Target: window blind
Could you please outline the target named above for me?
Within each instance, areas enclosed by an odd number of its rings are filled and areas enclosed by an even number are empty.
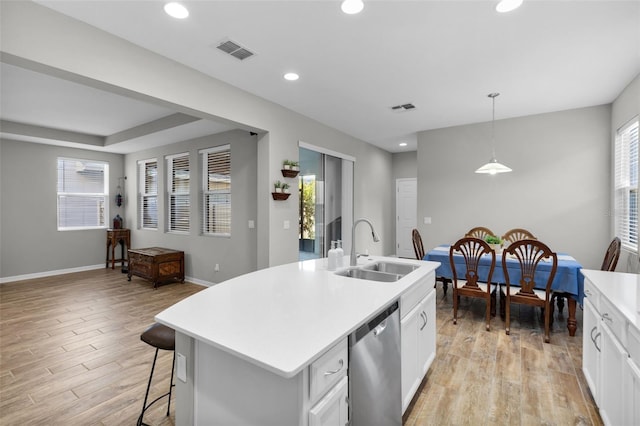
[[[218,147],[211,148],[200,151],[202,158],[203,173],[202,194],[202,233],[206,235],[230,235],[231,230],[231,158],[230,145],[226,145]]]
[[[138,208],[139,216],[139,227],[142,229],[157,229],[158,225],[158,212],[157,205],[158,183],[158,172],[157,159],[142,160],[138,162],[138,170],[139,176],[138,180],[139,192],[139,204]]]
[[[57,202],[58,230],[69,230],[106,227],[108,212],[108,163],[103,162],[59,157],[57,161]]]
[[[188,233],[190,225],[190,196],[189,192],[190,186],[190,174],[189,153],[185,153],[165,157],[167,158],[167,170],[169,194],[168,195],[168,230],[174,232]]]
[[[615,225],[616,234],[621,240],[623,246],[634,252],[638,252],[638,160],[639,156],[638,145],[638,117],[617,131],[615,143],[614,209]]]

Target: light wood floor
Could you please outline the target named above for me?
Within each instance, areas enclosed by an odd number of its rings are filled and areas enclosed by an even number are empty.
[[[153,291],[150,284],[136,277],[130,283],[120,271],[107,269],[0,285],[0,425],[134,425],[141,408],[154,349],[139,340],[139,334],[152,322],[155,313],[204,288],[193,284],[167,284]],[[602,424],[586,386],[581,370],[581,312],[578,312],[579,329],[575,338],[568,337],[565,318],[557,317],[550,344],[544,344],[537,317],[530,309],[512,309],[511,335],[506,337],[500,317],[492,320],[492,332],[484,331],[482,301],[462,301],[458,325],[452,325],[451,291],[444,300],[438,285],[438,340],[437,357],[404,419],[405,425],[457,425]],[[166,392],[168,387],[172,353],[160,351],[151,398]],[[174,425],[174,411],[166,418],[166,402],[162,401],[146,413],[145,422],[155,425]]]

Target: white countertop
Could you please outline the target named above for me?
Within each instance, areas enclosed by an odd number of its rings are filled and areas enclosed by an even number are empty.
[[[417,281],[436,269],[441,264],[433,262],[373,256],[359,261],[359,265],[381,260],[419,265],[421,267],[394,283],[376,282],[340,276],[327,270],[327,259],[312,260],[273,267],[237,277],[211,287],[179,302],[158,314],[155,319],[177,331],[221,349],[284,377],[293,377],[325,351],[347,336],[359,326],[394,301]],[[345,265],[350,261],[346,256]]]
[[[582,269],[581,271],[585,277],[591,281],[600,291],[601,295],[607,299],[625,316],[630,323],[635,325],[636,329],[640,332],[640,275],[635,274]]]

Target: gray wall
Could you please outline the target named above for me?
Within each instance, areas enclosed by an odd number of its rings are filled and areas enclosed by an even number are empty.
[[[617,130],[631,119],[640,115],[640,75],[637,75],[612,104],[612,114],[611,139],[613,142]],[[623,249],[616,270],[621,271],[640,273],[640,264],[638,256],[638,251],[631,253]],[[614,232],[612,219],[610,237],[613,238]],[[613,162],[613,153],[614,145],[612,142],[611,146],[612,152],[611,157]],[[613,183],[613,171],[614,169],[612,161],[611,166],[612,173],[611,177]],[[613,207],[613,192],[611,195],[611,204]]]
[[[84,159],[105,161],[109,163],[110,193],[115,195],[118,182],[117,177],[123,176],[123,156],[121,155],[0,139],[0,194],[1,198],[0,233],[0,278],[77,268],[81,269],[104,264],[106,252],[106,233],[104,229],[96,230],[57,231],[57,160],[59,156]],[[110,197],[109,218],[114,217],[118,212],[122,217],[123,209],[115,207],[115,197]]]
[[[500,234],[512,228],[520,227],[528,229],[555,251],[570,253],[586,268],[599,268],[606,248],[610,240],[609,196],[611,107],[608,105],[495,121],[496,151],[498,160],[512,168],[514,172],[495,176],[474,174],[475,170],[491,157],[491,123],[481,123],[422,132],[418,134],[418,224],[427,250],[439,244],[454,242],[473,226],[485,226]],[[421,224],[423,216],[432,217],[432,225]]]
[[[20,66],[161,105],[202,118],[220,120],[244,129],[258,132],[256,178],[256,265],[260,268],[296,261],[298,254],[297,212],[298,196],[296,192],[285,202],[273,201],[270,194],[273,182],[282,178],[280,170],[283,159],[297,160],[299,140],[356,157],[354,184],[354,217],[367,216],[374,222],[383,242],[374,245],[363,229],[357,235],[358,248],[368,248],[372,254],[392,253],[394,242],[391,208],[393,197],[391,154],[292,111],[243,91],[94,28],[31,2],[2,2],[1,27],[3,61]],[[38,259],[25,266],[25,273],[60,268],[62,253],[48,253],[54,256],[47,262],[54,266],[41,267]],[[194,270],[190,273],[196,277],[208,277],[211,272]],[[150,241],[137,232],[133,244]],[[241,271],[247,265],[229,266],[232,271]],[[127,174],[131,176],[131,166],[128,159]],[[294,225],[284,230],[284,221]],[[87,264],[97,264],[98,257]],[[168,245],[174,240],[161,240]],[[74,252],[66,255],[73,259]]]
[[[185,251],[185,273],[193,281],[206,284],[219,282],[256,269],[257,259],[257,236],[256,229],[249,229],[248,220],[256,221],[256,213],[257,187],[256,183],[257,145],[256,138],[245,131],[237,130],[153,149],[125,155],[125,172],[127,176],[127,196],[125,224],[131,229],[132,246],[137,248],[159,246]],[[199,210],[202,169],[198,150],[217,146],[230,144],[231,152],[232,208],[232,228],[230,237],[202,236]],[[189,235],[166,232],[167,213],[166,208],[167,180],[165,155],[189,152],[190,158],[190,192],[191,210],[190,231]],[[137,212],[137,161],[157,157],[159,174],[158,214],[159,228],[155,230],[141,230]],[[215,264],[219,264],[219,272],[214,271]]]

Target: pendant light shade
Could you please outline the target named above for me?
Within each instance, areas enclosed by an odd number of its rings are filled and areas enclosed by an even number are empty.
[[[496,175],[494,174],[510,172],[513,170],[512,169],[498,162],[496,158],[495,151],[495,99],[500,93],[492,93],[486,96],[492,98],[493,105],[492,122],[492,156],[488,163],[487,163],[476,170],[474,173]]]

